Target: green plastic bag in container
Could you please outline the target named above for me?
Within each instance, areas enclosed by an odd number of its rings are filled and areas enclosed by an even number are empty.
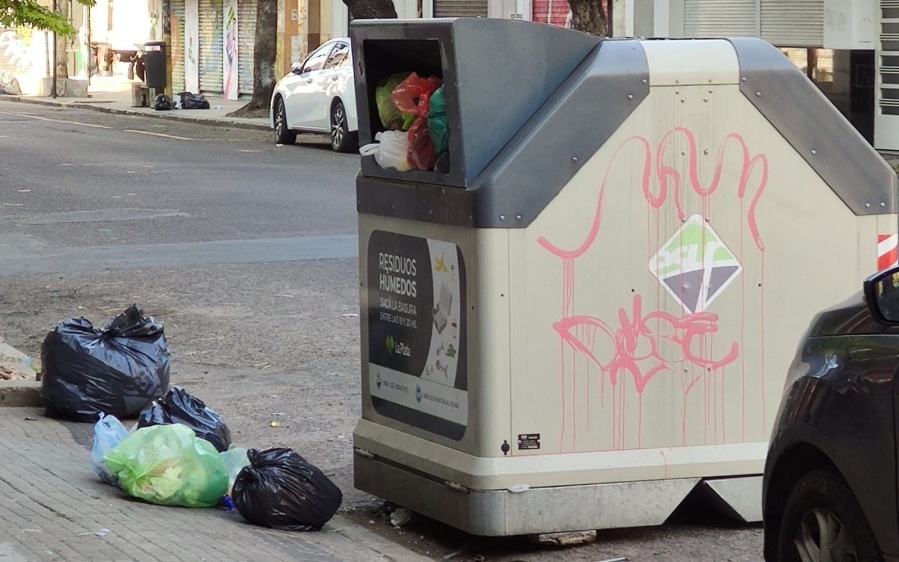
[[[414,119],[414,116],[404,116],[396,106],[391,96],[395,88],[403,82],[412,73],[408,72],[402,72],[390,76],[379,83],[376,89],[375,94],[376,103],[381,124],[388,130],[407,130]]]
[[[193,430],[183,424],[173,424],[147,427],[138,429],[104,456],[105,467],[118,478],[119,487],[132,496],[157,505],[192,507],[211,507],[216,505],[227,492],[229,481],[226,465],[219,453],[211,443],[196,436]]]
[[[427,119],[428,130],[432,141],[434,145],[435,153],[438,155],[448,150],[448,136],[446,110],[446,103],[443,85],[430,96],[430,104]]]

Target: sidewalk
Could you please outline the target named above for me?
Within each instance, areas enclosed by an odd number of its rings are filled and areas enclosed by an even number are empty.
[[[305,562],[422,561],[428,560],[380,537],[337,514],[320,532],[302,533],[281,532],[248,525],[236,512],[230,513],[222,509],[192,509],[156,506],[133,500],[116,488],[102,484],[92,471],[90,463],[91,424],[63,423],[46,418],[38,408],[0,408],[0,456],[4,461],[0,476],[3,495],[0,504],[0,562],[133,560],[137,561],[178,560],[301,560]]]
[[[131,84],[136,83],[121,76],[103,77],[91,77],[87,98],[60,97],[56,98],[32,96],[0,96],[0,101],[6,100],[45,105],[86,109],[112,113],[139,115],[156,118],[184,120],[204,124],[222,125],[240,128],[271,130],[271,124],[268,118],[241,118],[227,117],[227,114],[246,105],[247,100],[234,101],[211,95],[204,95],[211,105],[209,110],[180,110],[158,111],[150,107],[131,107],[132,101]]]

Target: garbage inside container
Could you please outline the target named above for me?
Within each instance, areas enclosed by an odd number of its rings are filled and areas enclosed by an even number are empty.
[[[392,92],[412,73],[408,72],[400,72],[392,75],[378,83],[375,93],[375,99],[380,121],[384,128],[390,130],[404,130],[408,129],[414,119],[414,116],[404,116],[402,112],[397,108],[392,98]]]
[[[239,514],[250,523],[282,530],[299,531],[319,530],[334,516],[342,501],[342,491],[317,468],[291,449],[275,448],[262,451],[250,448],[248,455],[251,465],[243,469],[238,476],[232,491],[232,497]]]
[[[107,453],[128,437],[129,433],[127,429],[114,415],[101,415],[100,420],[95,424],[91,455],[92,468],[105,484],[117,485],[118,480],[107,468],[103,459]]]
[[[432,140],[436,154],[440,155],[448,150],[448,137],[445,92],[443,85],[433,93],[430,98],[427,118],[428,130]]]
[[[133,305],[121,314],[108,322],[103,329],[98,329],[86,318],[71,318],[59,323],[46,337],[42,345],[42,396],[48,417],[61,418],[94,423],[100,414],[113,415],[120,419],[134,418],[152,401],[166,392],[170,380],[169,366],[170,354],[164,334],[163,325],[151,317],[144,317],[138,305]]]
[[[199,437],[207,440],[220,452],[226,451],[231,443],[230,431],[220,415],[206,406],[203,401],[177,386],[173,386],[161,400],[155,400],[141,412],[138,421],[138,428],[177,423],[185,425],[193,430]]]
[[[118,478],[119,486],[131,496],[158,505],[193,507],[211,507],[217,505],[225,494],[228,486],[228,474],[226,466],[220,455],[209,442],[198,437],[189,427],[179,424],[171,424],[143,428],[136,430],[105,456],[104,461],[109,471]]]
[[[378,165],[384,168],[395,168],[399,171],[407,171],[411,169],[408,159],[408,136],[406,132],[402,131],[383,131],[376,133],[375,138],[376,142],[360,147],[360,154],[363,156],[373,155]]]

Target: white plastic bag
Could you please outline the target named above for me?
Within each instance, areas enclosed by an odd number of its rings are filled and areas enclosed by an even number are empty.
[[[232,445],[227,451],[219,453],[228,471],[229,482],[228,493],[230,496],[231,490],[238,475],[243,468],[250,465],[248,457],[248,450],[240,447],[236,447]]]
[[[94,472],[99,476],[104,483],[115,486],[118,482],[116,477],[108,470],[103,460],[105,455],[114,448],[130,434],[122,423],[114,416],[101,414],[101,418],[95,425],[93,442],[91,454],[91,461]]]
[[[383,131],[376,134],[374,139],[378,142],[365,145],[360,148],[360,154],[363,156],[374,155],[376,162],[383,168],[395,168],[399,171],[409,171],[411,167],[407,160],[408,142],[407,133],[402,131]]]

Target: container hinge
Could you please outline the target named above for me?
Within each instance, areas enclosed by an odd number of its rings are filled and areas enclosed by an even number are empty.
[[[451,489],[466,494],[470,493],[470,489],[457,483],[453,482],[445,481],[444,484]]]
[[[357,448],[354,449],[355,454],[356,454],[365,458],[370,459],[374,459],[377,457],[372,453],[363,449]]]

